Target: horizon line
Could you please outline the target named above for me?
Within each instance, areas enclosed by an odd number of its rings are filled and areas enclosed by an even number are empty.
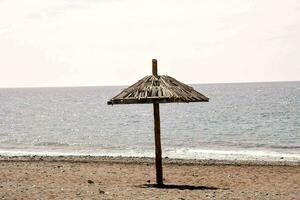
[[[32,86],[18,87],[20,86],[14,87],[0,87],[0,89],[18,89],[43,88],[69,88],[88,87],[115,87],[128,86],[133,84],[121,84],[119,85],[75,85],[57,86]],[[186,85],[202,85],[219,84],[243,84],[262,83],[277,83],[296,82],[300,82],[300,80],[292,80],[290,81],[256,81],[234,82],[216,82],[198,83],[189,83]]]

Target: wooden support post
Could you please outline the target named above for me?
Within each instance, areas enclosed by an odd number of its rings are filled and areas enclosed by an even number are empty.
[[[156,180],[158,185],[163,185],[163,179],[162,160],[162,154],[161,145],[160,126],[160,118],[159,109],[159,105],[158,103],[154,103],[153,105],[154,111],[154,121],[155,139],[155,155],[156,173]]]
[[[156,179],[158,187],[163,185],[163,179],[162,160],[161,139],[160,132],[160,120],[159,103],[153,103],[154,115],[154,123],[155,141],[155,155],[156,173]],[[156,76],[158,76],[157,71],[157,61],[158,60],[154,59],[152,61],[152,74]]]
[[[152,73],[154,76],[158,76],[157,69],[157,60],[156,59],[152,59]]]

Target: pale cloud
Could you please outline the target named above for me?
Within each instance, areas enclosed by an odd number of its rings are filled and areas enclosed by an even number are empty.
[[[164,74],[169,74],[184,82],[191,83],[224,82],[270,81],[280,81],[299,80],[300,68],[300,8],[300,1],[261,0],[257,1],[208,1],[188,0],[184,1],[174,0],[159,1],[133,0],[42,0],[18,0],[1,0],[0,5],[0,87],[54,86],[77,85],[102,85],[129,84],[146,75],[151,73],[151,59],[156,57],[159,61],[159,73]]]

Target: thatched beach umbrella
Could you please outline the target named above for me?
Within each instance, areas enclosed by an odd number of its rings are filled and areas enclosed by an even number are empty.
[[[200,102],[208,102],[209,98],[200,93],[196,91],[191,87],[187,85],[182,83],[171,77],[166,75],[159,76],[157,73],[157,60],[153,58],[152,63],[152,75],[147,76],[140,80],[138,82],[127,88],[107,102],[109,105],[118,104],[139,104],[152,103],[154,111],[154,120],[155,142],[155,153],[156,175],[156,180],[158,185],[163,185],[162,157],[161,149],[160,126],[159,103],[163,103]]]

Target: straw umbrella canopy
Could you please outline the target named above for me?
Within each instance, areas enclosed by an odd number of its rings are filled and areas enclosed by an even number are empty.
[[[185,103],[194,102],[208,102],[209,98],[198,92],[191,87],[169,76],[165,75],[161,76],[157,74],[157,60],[153,58],[152,63],[152,75],[147,76],[143,78],[136,83],[130,86],[122,91],[117,95],[107,102],[108,105],[119,104],[144,104],[149,103],[153,104],[154,114],[154,121],[155,143],[155,153],[156,175],[156,181],[159,186],[163,185],[162,157],[161,149],[160,126],[159,103],[178,103],[187,102]]]

